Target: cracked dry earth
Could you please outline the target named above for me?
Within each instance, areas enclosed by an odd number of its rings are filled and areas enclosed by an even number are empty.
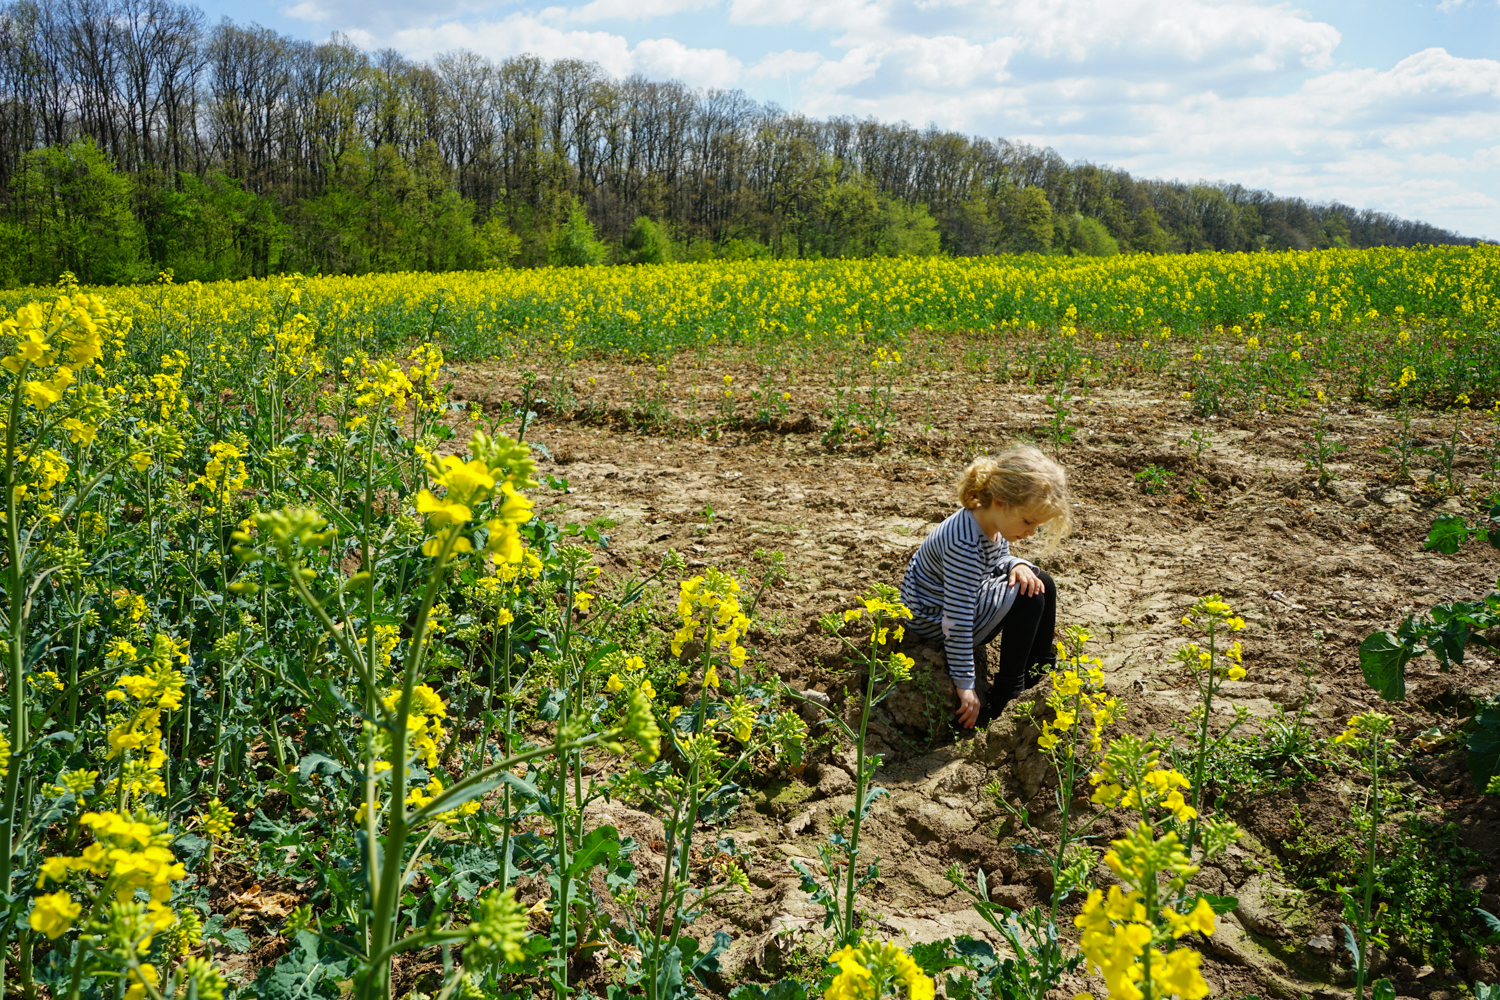
[[[1430,656],[1410,665],[1405,703],[1382,704],[1360,675],[1356,646],[1365,636],[1444,599],[1478,599],[1495,586],[1500,554],[1475,542],[1453,557],[1420,551],[1429,524],[1442,511],[1475,513],[1468,501],[1390,484],[1390,459],[1376,450],[1397,430],[1389,414],[1358,409],[1330,413],[1329,430],[1349,448],[1339,455],[1331,491],[1315,496],[1302,456],[1311,438],[1308,418],[1261,414],[1203,422],[1164,392],[1100,390],[1073,405],[1074,440],[1060,451],[1077,499],[1075,531],[1053,555],[1035,557],[1059,582],[1061,620],[1090,627],[1110,691],[1128,702],[1128,729],[1167,733],[1190,709],[1192,689],[1169,663],[1185,636],[1178,619],[1197,596],[1219,592],[1245,617],[1245,680],[1225,683],[1216,708],[1222,726],[1244,705],[1251,735],[1280,712],[1300,713],[1320,737],[1334,736],[1353,712],[1376,709],[1393,713],[1404,747],[1432,725],[1450,731],[1500,685],[1500,666],[1474,651],[1454,674],[1438,673]],[[884,449],[852,452],[822,446],[817,395],[796,400],[788,434],[740,427],[711,439],[681,422],[661,436],[629,429],[629,414],[603,406],[590,423],[546,415],[527,435],[551,451],[541,470],[568,479],[569,489],[537,504],[551,519],[607,525],[606,569],[625,574],[676,548],[696,567],[712,565],[758,580],[757,548],[784,551],[789,577],[761,599],[752,657],[797,687],[844,698],[837,647],[816,626],[820,615],[849,607],[872,581],[896,582],[918,540],[955,507],[951,483],[967,458],[1018,438],[1045,439],[1043,400],[1034,393],[934,373],[901,394],[907,416]],[[984,789],[997,781],[1010,803],[1028,806],[1044,840],[1057,815],[1033,729],[1011,711],[978,733],[959,733],[922,711],[939,701],[916,689],[893,696],[870,727],[887,760],[876,780],[893,794],[875,805],[863,828],[867,846],[880,857],[880,880],[862,897],[869,933],[908,944],[967,934],[1001,943],[942,874],[950,865],[985,870],[994,900],[1018,907],[1048,896],[1050,872],[1014,847],[1027,839]],[[1348,954],[1335,947],[1339,912],[1325,896],[1296,889],[1286,871],[1296,835],[1344,830],[1359,781],[1326,764],[1308,784],[1271,792],[1229,788],[1224,807],[1246,830],[1240,842],[1198,875],[1197,886],[1241,901],[1203,950],[1211,995],[1340,996],[1349,993]],[[726,896],[694,925],[701,939],[725,929],[736,938],[711,989],[773,979],[821,954],[822,913],[799,888],[790,860],[813,861],[834,817],[852,804],[851,760],[827,749],[804,771],[756,788],[722,830],[748,851],[753,895]],[[1460,876],[1491,912],[1500,912],[1500,798],[1477,795],[1455,743],[1416,754],[1395,782],[1428,818],[1452,824],[1477,859]],[[1398,996],[1450,1000],[1466,982],[1496,982],[1500,948],[1456,949],[1450,968],[1435,968],[1396,948],[1377,971],[1394,979]],[[454,392],[494,413],[502,400],[520,401],[512,372],[461,368]],[[617,803],[596,803],[596,816],[646,845],[662,840],[660,820]],[[1150,463],[1172,471],[1167,494],[1147,495],[1133,477]],[[673,395],[683,401],[694,383],[713,388],[725,370],[678,372]],[[601,366],[598,386],[629,398],[629,373]],[[1214,432],[1200,462],[1182,442],[1196,428]],[[1433,438],[1445,427],[1435,415],[1414,428]],[[1468,459],[1459,469],[1471,485],[1486,471]],[[1057,996],[1100,986],[1077,976]],[[1064,905],[1068,934],[1078,899]],[[1093,832],[1117,835],[1106,819]]]

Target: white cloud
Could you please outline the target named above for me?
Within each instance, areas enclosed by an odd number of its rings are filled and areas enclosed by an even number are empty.
[[[450,21],[429,27],[403,29],[378,39],[366,32],[350,31],[351,38],[363,47],[391,46],[415,58],[428,58],[441,52],[468,49],[495,61],[529,52],[545,59],[575,58],[597,62],[605,71],[617,76],[627,75],[635,70],[635,60],[625,37],[607,32],[561,29],[530,14],[518,13],[499,21],[460,22]]]
[[[645,39],[632,46],[622,34],[560,27],[550,19],[521,12],[499,21],[447,22],[430,27],[404,29],[382,38],[362,29],[349,32],[352,41],[365,48],[391,46],[415,58],[428,58],[443,52],[468,49],[495,61],[522,54],[533,54],[548,60],[568,58],[597,62],[606,72],[620,78],[637,72],[656,79],[674,78],[696,87],[730,87],[739,81],[743,68],[741,61],[721,48],[693,48],[671,38]]]
[[[1311,20],[1287,6],[1251,3],[1174,2],[1170,0],[1013,0],[996,6],[1028,49],[1044,57],[1061,57],[1078,64],[1112,53],[1125,59],[1168,58],[1175,62],[1196,63],[1218,59],[1245,61],[1253,69],[1264,73],[1291,65],[1319,68],[1329,65],[1341,34],[1331,25]]]
[[[823,61],[823,57],[817,52],[800,51],[789,49],[781,52],[773,53],[767,55],[745,72],[748,79],[762,79],[767,78],[778,79],[792,73],[801,75],[818,67]]]
[[[569,9],[551,8],[547,13],[557,10],[570,21],[587,22],[602,20],[620,20],[633,21],[666,16],[703,9],[717,5],[717,0],[593,0],[581,7]]]
[[[890,0],[731,0],[729,21],[734,24],[787,26],[801,24],[813,30],[848,30],[864,25],[878,25],[885,20],[884,7],[890,6]]]
[[[314,23],[330,20],[332,16],[330,11],[311,0],[282,8],[282,13],[294,19]]]
[[[705,87],[731,87],[739,81],[742,67],[740,60],[731,56],[723,49],[692,49],[672,39],[653,39],[640,42],[633,51],[637,70],[652,77],[677,79],[694,86]]]

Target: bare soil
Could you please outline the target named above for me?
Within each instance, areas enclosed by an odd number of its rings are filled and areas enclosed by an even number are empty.
[[[1130,702],[1128,728],[1166,733],[1190,711],[1192,690],[1169,661],[1186,636],[1178,621],[1197,596],[1219,592],[1244,616],[1245,680],[1224,684],[1218,710],[1226,724],[1236,704],[1250,709],[1249,736],[1282,712],[1331,738],[1356,711],[1391,712],[1409,760],[1396,780],[1403,804],[1437,824],[1451,823],[1471,855],[1455,876],[1500,913],[1500,798],[1480,795],[1468,776],[1458,741],[1417,749],[1418,734],[1455,731],[1480,699],[1500,690],[1500,665],[1473,649],[1461,669],[1441,674],[1429,656],[1411,664],[1406,702],[1386,704],[1363,681],[1356,652],[1360,640],[1442,600],[1476,600],[1495,588],[1500,554],[1477,542],[1452,557],[1420,550],[1429,525],[1440,512],[1476,513],[1473,500],[1391,480],[1392,459],[1381,451],[1400,427],[1388,412],[1351,408],[1329,411],[1327,431],[1348,448],[1334,460],[1331,489],[1319,491],[1303,460],[1312,440],[1309,414],[1248,414],[1209,420],[1193,417],[1173,391],[1099,389],[1070,403],[1073,440],[1057,449],[1076,493],[1076,530],[1052,555],[1020,549],[1059,581],[1061,621],[1089,626],[1111,691]],[[817,618],[850,607],[873,581],[896,583],[915,544],[956,507],[951,484],[967,458],[1019,439],[1047,442],[1049,410],[1041,392],[951,372],[914,377],[897,391],[899,418],[886,445],[824,446],[826,373],[799,376],[789,413],[766,423],[696,412],[693,402],[722,396],[725,373],[747,386],[757,377],[753,369],[673,366],[666,413],[644,407],[646,371],[601,362],[572,377],[577,396],[564,414],[532,400],[541,417],[526,434],[551,452],[542,469],[570,484],[537,505],[551,519],[596,524],[610,536],[605,562],[620,574],[655,565],[667,549],[758,581],[757,548],[783,551],[790,575],[761,599],[753,645],[760,661],[794,686],[844,699],[843,662]],[[869,932],[909,943],[967,934],[994,937],[942,873],[952,864],[986,870],[994,898],[1017,907],[1047,896],[1049,873],[1014,849],[1020,833],[984,789],[995,781],[1046,830],[1052,800],[1032,730],[1011,711],[977,734],[898,705],[878,718],[872,730],[887,757],[878,781],[892,792],[863,828],[882,875],[865,901]],[[1197,880],[1203,889],[1241,899],[1206,949],[1205,970],[1213,995],[1341,996],[1352,983],[1335,905],[1326,894],[1296,888],[1294,876],[1315,867],[1309,845],[1344,834],[1363,779],[1328,759],[1313,764],[1309,780],[1273,790],[1227,787],[1224,806],[1247,834]],[[789,859],[813,859],[830,821],[853,801],[848,759],[829,748],[806,770],[759,787],[727,826],[751,858],[752,896],[727,897],[694,927],[706,941],[720,928],[736,936],[714,990],[806,967],[818,950],[823,915],[800,889]],[[1398,943],[1378,963],[1402,996],[1449,1000],[1467,983],[1500,981],[1497,948],[1458,949],[1449,968],[1435,968]],[[458,365],[454,396],[493,416],[523,401],[515,371]],[[645,845],[659,838],[659,821],[615,803],[607,818]],[[1166,492],[1150,495],[1134,477],[1150,464],[1171,471]],[[1445,435],[1449,417],[1430,413],[1413,426],[1430,443]],[[1465,452],[1458,471],[1476,496],[1484,470]],[[915,703],[934,705],[948,696],[935,670]],[[1200,459],[1186,439],[1197,429],[1213,435]]]

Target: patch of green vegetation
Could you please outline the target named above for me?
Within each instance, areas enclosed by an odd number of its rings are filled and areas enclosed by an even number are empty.
[[[1149,464],[1135,475],[1134,479],[1141,484],[1142,491],[1148,494],[1163,494],[1169,492],[1168,479],[1174,476],[1174,472],[1153,464]]]
[[[1479,893],[1462,887],[1470,872],[1483,864],[1483,857],[1462,844],[1458,825],[1409,816],[1391,837],[1382,836],[1382,849],[1376,865],[1375,900],[1382,915],[1378,926],[1417,958],[1440,968],[1450,968],[1456,950],[1483,946],[1483,933],[1474,915]],[[1298,888],[1335,893],[1340,886],[1354,886],[1366,860],[1363,849],[1364,833],[1353,824],[1306,820],[1294,806],[1293,837],[1285,847],[1282,866]]]

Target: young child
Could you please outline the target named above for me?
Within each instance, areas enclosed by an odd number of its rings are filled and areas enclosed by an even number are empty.
[[[956,485],[960,508],[924,539],[908,566],[900,588],[903,601],[914,615],[908,627],[923,638],[944,644],[947,666],[958,695],[957,721],[972,729],[985,709],[996,711],[1039,678],[1038,666],[1055,664],[1056,587],[1051,577],[1036,566],[1010,554],[1009,543],[1032,537],[1039,525],[1047,525],[1048,552],[1071,526],[1070,502],[1065,471],[1036,448],[1016,445],[999,455],[976,458],[965,470]],[[984,647],[998,635],[1001,639],[999,665],[990,679]]]

